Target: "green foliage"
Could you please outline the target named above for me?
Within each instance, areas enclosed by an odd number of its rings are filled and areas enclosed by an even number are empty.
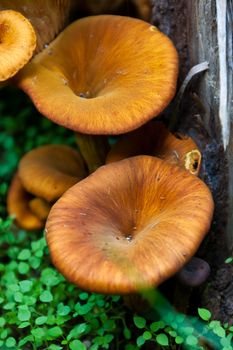
[[[233,261],[233,257],[227,257],[229,258],[225,259],[225,263],[228,264],[232,263]]]
[[[22,230],[17,230],[12,224],[12,220],[8,219],[0,223],[0,245],[4,249],[0,249],[1,257],[5,264],[0,264],[0,299],[2,314],[0,318],[0,349],[10,348],[35,349],[87,349],[87,344],[94,349],[109,349],[110,344],[115,344],[119,337],[127,341],[131,338],[129,328],[125,324],[126,309],[122,305],[120,298],[115,296],[107,296],[85,293],[67,282],[50,264],[45,238],[37,238],[33,232],[29,234]],[[18,267],[22,260],[29,267],[23,275]],[[36,254],[38,259],[36,268],[32,259]]]
[[[207,321],[211,318],[211,314],[210,311],[204,308],[198,308],[198,313],[201,319],[205,320],[203,321]]]

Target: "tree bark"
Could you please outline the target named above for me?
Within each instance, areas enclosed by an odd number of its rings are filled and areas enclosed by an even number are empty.
[[[232,266],[224,264],[224,260],[231,254],[233,245],[233,137],[233,124],[230,117],[233,111],[232,76],[232,34],[233,0],[153,0],[153,9],[152,22],[156,25],[172,39],[180,55],[180,81],[182,81],[190,68],[195,65],[207,60],[210,66],[207,72],[193,79],[188,90],[185,94],[179,114],[179,128],[193,137],[201,149],[203,158],[201,177],[207,184],[211,190],[215,201],[215,211],[211,230],[196,254],[209,262],[212,272],[209,280],[200,296],[203,305],[211,310],[214,317],[224,321],[233,322],[233,302],[229,302],[229,295],[233,296],[233,279]],[[217,288],[220,283],[222,288]]]

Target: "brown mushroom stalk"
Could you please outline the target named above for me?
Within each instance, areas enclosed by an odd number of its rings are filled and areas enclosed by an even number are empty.
[[[9,10],[0,11],[0,82],[3,82],[7,80],[16,74],[31,58],[35,49],[36,45],[36,37],[35,32],[29,20],[20,13],[15,11]],[[3,86],[1,83],[0,87]]]
[[[196,251],[209,229],[213,212],[213,201],[210,191],[201,180],[175,165],[154,157],[144,156],[138,156],[115,162],[99,168],[94,173],[71,188],[55,203],[51,210],[46,223],[46,237],[54,265],[68,280],[85,290],[101,293],[120,294],[126,294],[135,293],[146,288],[152,288],[158,285],[181,269],[190,259]]]
[[[126,158],[138,155],[152,155],[168,161],[173,164],[177,164],[182,168],[187,170],[194,175],[198,175],[201,167],[201,154],[195,142],[189,137],[180,133],[171,133],[162,122],[157,121],[153,121],[148,123],[136,130],[122,136],[118,142],[114,145],[108,154],[106,160],[106,164]]]
[[[80,151],[88,167],[89,173],[90,173],[94,172],[97,168],[105,164],[105,162],[106,156],[109,151],[109,145],[106,136],[96,135],[87,135],[79,133],[76,133],[76,141]]]
[[[1,0],[0,5],[0,10],[14,10],[19,12],[28,19],[31,23],[36,33],[37,41],[36,53],[37,53],[44,49],[45,45],[49,44],[55,37],[68,23],[71,6],[71,0],[38,0],[34,1],[30,0]]]
[[[137,128],[156,116],[167,106],[175,94],[178,70],[178,59],[176,50],[169,38],[148,23],[138,19],[120,16],[106,15],[99,15],[80,19],[70,25],[44,50],[33,59],[16,77],[16,84],[28,94],[37,108],[42,114],[56,123],[80,133],[94,135],[107,135],[124,133]]]

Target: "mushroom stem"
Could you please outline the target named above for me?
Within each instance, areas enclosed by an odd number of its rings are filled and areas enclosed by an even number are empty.
[[[106,156],[110,148],[106,137],[105,136],[97,135],[89,135],[78,133],[76,133],[76,141],[82,155],[88,167],[89,173],[93,172],[99,167],[105,163]]]
[[[174,301],[173,304],[176,309],[178,312],[186,314],[189,307],[189,302],[193,289],[193,287],[187,286],[185,286],[178,281],[175,281],[174,297]]]

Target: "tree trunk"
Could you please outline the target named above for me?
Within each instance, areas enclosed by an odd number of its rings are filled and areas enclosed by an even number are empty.
[[[211,310],[214,318],[233,323],[233,267],[224,263],[225,259],[231,255],[233,244],[233,141],[231,136],[233,132],[233,124],[230,117],[233,111],[232,76],[232,36],[233,0],[153,0],[153,9],[152,22],[172,39],[180,55],[180,81],[182,81],[191,67],[204,61],[209,63],[208,71],[194,78],[184,96],[179,114],[179,128],[193,137],[201,149],[203,157],[201,177],[211,189],[215,203],[215,211],[211,229],[207,237],[196,254],[209,262],[212,272],[209,280],[200,296],[203,305]]]

